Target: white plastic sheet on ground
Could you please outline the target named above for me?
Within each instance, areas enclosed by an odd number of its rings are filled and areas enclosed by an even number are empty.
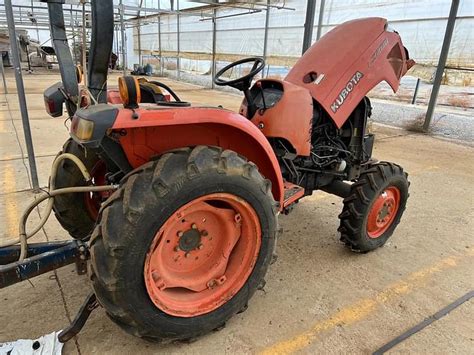
[[[63,344],[59,342],[58,337],[59,332],[54,332],[34,340],[30,339],[20,339],[16,341],[0,344],[0,355],[60,355],[62,352]]]

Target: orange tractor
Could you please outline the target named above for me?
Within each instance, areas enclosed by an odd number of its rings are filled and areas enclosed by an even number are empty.
[[[381,81],[386,81],[396,92],[401,78],[413,64],[397,32],[390,29],[384,18],[368,18],[346,22],[327,33],[302,56],[284,79],[254,79],[266,64],[262,58],[243,59],[225,67],[216,74],[215,84],[240,89],[245,96],[238,114],[220,107],[194,107],[182,101],[172,89],[159,82],[148,82],[128,76],[119,79],[119,92],[106,89],[107,67],[112,45],[112,34],[113,0],[92,1],[94,21],[88,89],[81,94],[76,82],[71,84],[71,74],[63,67],[63,83],[44,93],[49,113],[60,113],[65,101],[71,116],[70,138],[62,151],[79,157],[93,178],[87,183],[74,161],[65,160],[60,163],[55,179],[57,189],[90,184],[114,186],[115,191],[66,193],[56,196],[53,209],[63,227],[89,250],[88,270],[94,294],[111,319],[132,335],[161,341],[191,339],[220,327],[235,314],[246,309],[249,300],[261,284],[275,253],[279,216],[290,212],[299,200],[319,189],[343,197],[339,231],[342,242],[353,251],[367,252],[382,246],[393,233],[405,209],[409,185],[406,172],[396,163],[376,161],[371,157],[375,137],[367,131],[367,121],[371,114],[371,103],[365,94]],[[236,67],[247,69],[246,74],[236,78],[231,75]],[[50,1],[50,11],[59,11],[58,1]],[[175,100],[165,99],[166,92]]]

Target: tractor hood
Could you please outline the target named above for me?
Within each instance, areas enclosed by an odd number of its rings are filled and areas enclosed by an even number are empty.
[[[311,47],[303,55],[288,74],[285,80],[298,85],[306,85],[308,89],[312,92],[314,97],[322,98],[329,93],[335,84],[337,79],[343,74],[345,69],[351,66],[384,31],[387,23],[386,19],[380,18],[367,18],[349,21],[337,26],[325,35]],[[316,74],[314,79],[323,75],[323,76],[315,86],[315,80],[305,79],[305,75],[312,72]]]
[[[400,79],[413,63],[408,63],[407,52],[403,46],[399,34],[387,29],[387,20],[382,18],[365,18],[346,22],[337,26],[325,35],[310,48],[298,61],[284,80],[303,87],[310,91],[312,97],[321,104],[339,127],[343,124],[358,104],[369,91],[381,81],[386,80],[395,92],[398,88]]]

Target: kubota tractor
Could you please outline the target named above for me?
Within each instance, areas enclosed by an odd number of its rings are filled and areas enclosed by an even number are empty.
[[[390,29],[384,18],[368,18],[350,21],[335,27],[312,46],[298,61],[284,80],[270,79],[253,80],[266,64],[262,58],[250,58],[237,61],[221,69],[214,79],[215,84],[240,89],[245,97],[238,114],[219,107],[194,107],[180,100],[171,88],[158,82],[152,83],[172,95],[174,102],[154,97],[144,104],[139,99],[150,93],[135,77],[125,76],[118,81],[121,100],[105,86],[113,34],[113,0],[92,1],[93,21],[87,100],[78,99],[79,90],[67,42],[55,35],[55,17],[62,17],[61,4],[56,0],[49,2],[54,43],[61,65],[62,83],[48,90],[45,99],[50,112],[60,112],[65,101],[71,116],[70,137],[62,150],[79,158],[88,170],[95,185],[114,185],[115,191],[67,193],[55,197],[54,211],[62,226],[75,238],[87,241],[90,254],[88,266],[92,287],[99,302],[114,321],[129,333],[153,340],[192,339],[222,326],[230,317],[246,308],[250,298],[262,283],[275,252],[279,215],[288,213],[299,200],[319,189],[342,197],[344,206],[340,218],[340,238],[352,251],[367,252],[382,246],[393,233],[405,209],[409,186],[407,175],[398,164],[372,159],[374,136],[367,131],[367,121],[371,114],[371,102],[365,95],[381,81],[386,81],[396,92],[401,78],[413,64],[397,32]],[[87,184],[78,166],[66,158],[59,164],[54,187],[65,188]],[[251,68],[243,77],[229,79],[231,71],[238,66]]]

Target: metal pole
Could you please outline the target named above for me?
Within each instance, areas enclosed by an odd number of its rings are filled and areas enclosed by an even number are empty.
[[[2,76],[3,81],[4,93],[4,94],[8,94],[7,81],[6,83],[5,71],[3,61],[3,52],[0,52],[0,68]]]
[[[139,62],[139,66],[142,66],[142,57],[141,52],[142,54],[141,45],[141,38],[140,19],[138,19],[137,33],[138,39],[138,46]]]
[[[180,69],[181,65],[180,56],[180,23],[179,4],[179,0],[176,0],[177,12],[177,75],[178,81],[180,78]]]
[[[217,28],[217,24],[216,19],[217,11],[215,8],[213,11],[213,16],[212,21],[213,25],[212,46],[212,54],[211,73],[211,77],[212,75],[211,82],[211,88],[213,89],[215,88],[214,79],[216,72],[216,43],[217,39],[216,36]]]
[[[418,93],[420,81],[421,81],[420,78],[417,78],[417,80],[413,96],[411,103],[412,105],[416,104],[416,101]]]
[[[311,46],[313,30],[315,13],[316,1],[317,0],[308,0],[307,3],[306,17],[304,27],[304,33],[303,42],[302,53],[303,55],[310,46]]]
[[[451,42],[453,32],[456,20],[456,17],[459,5],[460,0],[452,0],[452,2],[446,29],[442,47],[436,72],[431,95],[423,127],[424,131],[428,131],[434,112],[444,71]]]
[[[82,2],[82,56],[82,62],[83,76],[84,84],[87,88],[88,84],[88,78],[87,53],[86,22],[87,22],[86,17],[86,12],[85,7],[86,3],[85,0],[81,0]]]
[[[118,55],[119,54],[117,48],[118,50],[117,43],[117,38],[118,40],[117,31],[117,27],[114,22],[114,33],[113,48],[113,52]],[[114,18],[115,16],[115,11],[114,13]]]
[[[325,0],[321,0],[319,13],[318,20],[317,35],[316,40],[319,40],[321,36],[323,20],[325,3]]]
[[[35,16],[34,11],[33,0],[31,0],[31,12],[32,16]],[[39,35],[38,25],[36,23],[36,30],[37,38],[38,42],[40,42]]]
[[[140,10],[138,10],[137,15],[137,21],[138,27],[137,25],[138,44],[139,62],[139,66],[142,66],[142,55],[141,36],[141,23],[140,16],[141,18]],[[141,0],[139,6],[141,8],[143,4],[143,0]]]
[[[162,51],[161,32],[161,17],[159,14],[158,19],[158,40],[159,48],[160,66],[160,76],[163,76],[163,60]],[[160,4],[161,0],[158,0],[158,10],[160,10]]]
[[[33,190],[37,191],[39,189],[39,185],[36,165],[33,145],[28,113],[24,86],[19,55],[19,50],[17,41],[11,0],[4,0],[5,8],[8,25],[13,65],[15,72],[15,76],[18,96],[21,114],[25,140],[27,151],[31,175]]]
[[[29,56],[29,41],[26,45],[25,49],[26,49],[27,62],[28,66],[28,73],[30,74],[32,73],[31,64]]]
[[[163,76],[163,60],[162,51],[161,32],[161,16],[158,16],[158,36],[159,48],[160,66],[160,76]]]
[[[267,5],[265,21],[264,39],[263,50],[263,59],[266,60],[267,58],[268,37],[268,32],[270,13],[270,0],[267,0]],[[262,73],[262,78],[264,78],[265,72],[265,70],[263,70]]]
[[[126,41],[125,37],[126,37],[125,33],[124,14],[124,10],[122,0],[120,0],[119,4],[120,20],[121,41],[122,51],[122,57],[123,75],[125,76],[127,73],[127,66],[126,51],[125,49],[126,45]]]
[[[76,46],[75,38],[76,34],[75,29],[73,15],[72,6],[71,4],[70,11],[70,24],[72,31],[73,49],[73,54],[74,62],[77,66]]]

